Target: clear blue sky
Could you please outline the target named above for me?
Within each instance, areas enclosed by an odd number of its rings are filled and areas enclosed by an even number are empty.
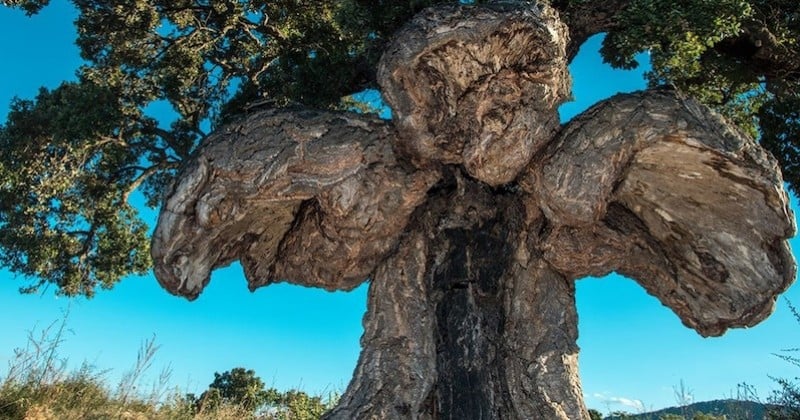
[[[52,292],[24,297],[16,292],[24,280],[0,270],[0,312],[4,319],[0,334],[0,366],[13,357],[13,349],[24,345],[29,330],[50,324],[68,310],[68,333],[59,353],[77,367],[85,360],[101,369],[112,369],[107,377],[113,382],[133,365],[140,342],[155,335],[160,348],[148,380],[154,380],[162,366],[169,364],[173,371],[171,383],[187,391],[201,391],[213,378],[213,374],[239,366],[253,369],[270,385],[283,389],[298,387],[312,393],[345,389],[358,357],[362,318],[366,305],[366,285],[348,293],[334,293],[285,285],[273,285],[250,294],[238,265],[215,272],[210,285],[197,301],[191,303],[165,293],[151,275],[126,279],[111,291],[101,291],[93,300],[57,298]],[[768,376],[800,376],[800,372],[771,354],[781,349],[800,346],[800,328],[781,299],[774,315],[760,325],[747,330],[732,330],[722,338],[704,339],[682,325],[676,316],[632,281],[615,276],[578,281],[577,292],[581,354],[580,368],[587,405],[602,411],[621,409],[632,411],[674,405],[674,389],[682,380],[698,400],[725,398],[736,392],[737,383],[746,382],[755,386],[763,398],[775,385]],[[0,7],[0,120],[4,120],[8,103],[13,97],[32,98],[40,86],[55,87],[63,80],[71,80],[81,62],[74,42],[73,11],[65,1],[55,1],[39,15],[28,19],[22,13]],[[592,39],[572,64],[575,101],[562,106],[562,116],[566,119],[613,93],[644,88],[641,72],[614,71],[602,64],[597,51],[600,39]],[[800,306],[800,286],[794,286],[784,295]],[[145,211],[148,222],[155,221],[155,212]]]

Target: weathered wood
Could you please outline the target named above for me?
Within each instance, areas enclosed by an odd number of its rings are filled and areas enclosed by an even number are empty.
[[[281,280],[329,289],[351,289],[364,281],[376,265],[395,244],[413,210],[425,197],[425,191],[439,178],[435,171],[408,171],[395,158],[391,148],[393,132],[385,122],[375,118],[350,113],[265,111],[253,115],[210,136],[184,169],[161,212],[152,245],[156,276],[164,287],[174,293],[195,298],[208,282],[211,269],[239,260],[242,264],[251,289]]]
[[[526,209],[518,194],[497,194],[485,186],[461,177],[458,170],[436,187],[425,204],[416,211],[397,252],[378,268],[371,284],[361,354],[354,377],[339,405],[326,419],[380,418],[459,419],[486,418],[519,419],[587,419],[577,374],[577,324],[573,282],[552,269],[537,250],[536,225],[543,223],[543,214],[534,207]]]
[[[439,163],[462,164],[470,175],[490,185],[498,186],[514,180],[536,151],[551,139],[559,125],[557,106],[569,97],[571,80],[566,69],[565,47],[567,40],[566,28],[551,8],[524,3],[505,2],[481,7],[449,6],[427,9],[418,15],[398,33],[383,55],[378,70],[378,78],[385,98],[392,108],[394,121],[399,131],[398,148],[421,168]]]
[[[587,419],[577,372],[577,318],[574,299],[574,279],[616,271],[631,277],[676,312],[685,324],[704,335],[719,335],[731,327],[755,325],[773,310],[775,298],[794,280],[796,266],[786,241],[796,230],[776,162],[755,143],[705,107],[665,90],[618,96],[596,106],[559,128],[555,108],[568,92],[564,27],[548,6],[507,2],[486,6],[448,6],[423,12],[400,32],[382,61],[379,78],[395,116],[392,123],[353,114],[293,110],[260,112],[209,137],[182,172],[161,213],[152,248],[158,280],[171,292],[195,299],[207,282],[212,269],[239,259],[252,289],[278,280],[329,289],[349,289],[371,277],[361,354],[353,379],[330,419]]]
[[[574,119],[530,168],[521,185],[537,200],[552,225],[551,234],[542,246],[549,261],[571,279],[617,271],[637,280],[650,293],[676,312],[686,325],[705,335],[721,335],[728,327],[753,325],[772,313],[775,297],[794,281],[795,265],[786,241],[796,230],[776,161],[758,145],[702,105],[664,90],[613,97]]]

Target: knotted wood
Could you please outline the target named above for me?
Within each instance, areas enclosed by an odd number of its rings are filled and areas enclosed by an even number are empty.
[[[340,402],[327,419],[588,419],[577,373],[577,320],[574,297],[574,280],[615,271],[633,278],[702,335],[721,335],[727,328],[754,325],[773,311],[775,298],[794,280],[795,263],[786,241],[796,230],[776,162],[754,142],[709,109],[669,91],[654,91],[616,96],[592,108],[564,126],[558,125],[556,107],[568,94],[566,30],[550,7],[519,1],[485,6],[448,6],[424,11],[400,31],[383,58],[378,76],[394,115],[391,123],[356,114],[296,110],[268,111],[252,115],[211,135],[183,169],[162,210],[152,244],[156,276],[166,289],[194,300],[203,289],[213,269],[239,259],[252,288],[284,280],[300,285],[347,290],[371,278],[361,355],[352,380]]]
[[[353,288],[362,283],[388,251],[394,247],[413,210],[424,198],[427,190],[438,178],[436,171],[411,171],[395,158],[391,145],[394,134],[386,122],[376,118],[353,114],[310,111],[263,111],[222,129],[210,136],[186,166],[161,211],[152,246],[156,276],[168,291],[194,299],[207,284],[213,269],[240,260],[251,289],[284,280],[306,286],[322,287],[331,290]]]
[[[776,161],[748,137],[696,101],[678,98],[673,92],[659,91],[616,96],[587,111],[568,124],[530,168],[521,185],[538,201],[551,224],[551,232],[543,246],[548,261],[569,277],[600,276],[616,271],[634,279],[678,315],[685,324],[705,336],[720,335],[730,327],[754,326],[773,311],[775,297],[789,286],[795,277],[795,264],[786,239],[794,235],[795,225]]]
[[[569,96],[571,90],[565,53],[567,30],[553,9],[543,6],[510,2],[486,5],[481,7],[447,6],[425,10],[415,17],[396,36],[383,55],[378,70],[378,77],[386,100],[392,107],[395,124],[399,132],[398,149],[420,168],[439,163],[462,164],[471,176],[495,187],[514,180],[536,151],[551,139],[559,125],[557,106]]]

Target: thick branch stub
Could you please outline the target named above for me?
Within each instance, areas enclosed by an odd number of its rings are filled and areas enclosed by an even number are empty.
[[[171,292],[194,299],[208,282],[211,270],[239,259],[242,264],[251,289],[280,280],[330,289],[351,288],[363,282],[378,262],[395,243],[414,208],[424,199],[426,191],[439,176],[429,171],[407,172],[392,153],[393,131],[381,120],[357,114],[302,111],[266,111],[224,128],[209,137],[183,170],[162,211],[153,238],[152,251],[157,279]]]
[[[759,146],[707,108],[693,101],[679,98],[672,93],[660,91],[617,96],[586,111],[567,126],[530,169],[522,184],[535,198],[552,224],[551,233],[542,246],[547,261],[572,278],[618,271],[637,280],[649,292],[675,311],[685,324],[704,335],[720,335],[729,327],[754,325],[770,314],[776,297],[795,279],[795,263],[786,241],[796,230],[776,161]]]
[[[463,164],[470,175],[494,187],[514,180],[536,151],[551,139],[559,124],[556,107],[570,94],[570,79],[566,67],[567,30],[550,6],[509,2],[477,6],[450,6],[427,9],[419,14],[404,28],[398,32],[379,63],[378,76],[386,101],[392,106],[395,123],[400,133],[398,148],[409,156],[416,165],[423,167],[438,163]]]

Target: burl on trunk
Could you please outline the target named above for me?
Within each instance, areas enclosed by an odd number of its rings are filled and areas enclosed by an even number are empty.
[[[567,30],[550,7],[525,3],[504,3],[484,6],[448,6],[425,10],[397,34],[377,69],[384,96],[394,111],[391,123],[363,115],[294,109],[262,111],[211,134],[182,172],[161,213],[152,246],[158,280],[170,291],[193,299],[202,291],[213,269],[239,259],[252,289],[280,281],[335,290],[350,289],[371,278],[362,354],[349,387],[328,418],[588,419],[578,377],[574,280],[615,271],[631,277],[702,335],[720,335],[729,327],[754,325],[770,314],[776,298],[794,279],[795,264],[786,241],[796,231],[776,162],[755,143],[705,107],[664,90],[613,96],[561,127],[556,108],[569,94],[570,79],[566,67]]]

